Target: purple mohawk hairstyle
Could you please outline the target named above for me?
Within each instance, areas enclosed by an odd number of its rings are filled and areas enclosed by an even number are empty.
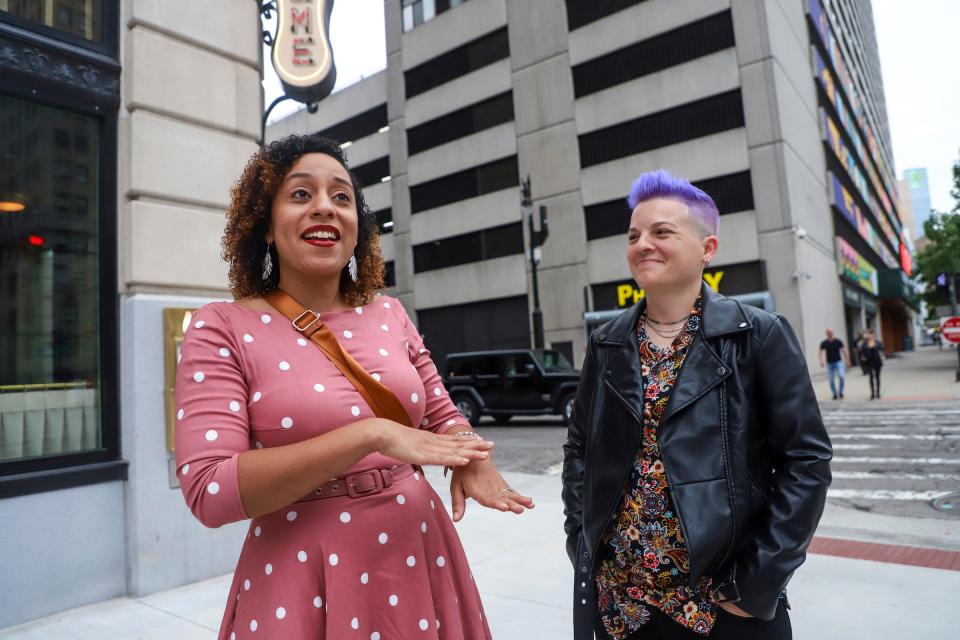
[[[684,179],[675,176],[663,169],[659,169],[641,174],[632,184],[627,199],[631,212],[639,203],[658,198],[674,199],[685,204],[698,225],[708,234],[717,235],[719,230],[719,212],[714,200],[707,194]]]

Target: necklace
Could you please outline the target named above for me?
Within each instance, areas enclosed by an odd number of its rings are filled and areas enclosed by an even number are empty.
[[[656,320],[651,317],[647,316],[647,321],[653,324],[662,326],[671,325],[676,325],[684,323],[689,319],[689,315],[682,319],[675,321],[665,322]]]
[[[678,328],[672,329],[662,330],[648,322],[649,318],[645,316],[644,319],[644,324],[657,335],[666,339],[672,339],[681,334],[685,327],[682,326]]]

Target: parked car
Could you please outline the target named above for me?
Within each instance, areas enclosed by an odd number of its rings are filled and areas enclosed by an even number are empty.
[[[580,374],[559,351],[538,349],[517,349],[455,353],[447,356],[443,373],[444,382],[456,407],[467,420],[474,424],[483,415],[491,416],[502,425],[516,415],[560,415],[567,424],[572,412],[574,398]]]

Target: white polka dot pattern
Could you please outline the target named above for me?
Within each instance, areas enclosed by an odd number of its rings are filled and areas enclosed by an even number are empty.
[[[340,500],[319,512],[308,502],[293,504],[277,513],[255,518],[238,564],[238,600],[233,630],[238,638],[283,637],[303,631],[313,636],[343,637],[377,640],[390,637],[390,630],[403,636],[434,637],[441,624],[462,637],[487,637],[489,632],[479,618],[479,600],[452,528],[442,524],[443,508],[418,471],[405,484],[387,488],[372,513],[363,501]],[[187,333],[177,385],[178,477],[192,500],[198,501],[201,521],[215,527],[241,518],[235,474],[220,472],[217,467],[249,447],[277,447],[304,440],[371,414],[363,399],[302,334],[292,333],[283,316],[245,309],[239,304],[215,303],[231,314],[221,321],[215,316],[200,330]],[[435,430],[464,423],[455,410],[417,330],[394,299],[383,297],[373,304],[324,315],[324,321],[359,363],[403,401],[415,425]],[[432,607],[421,608],[424,594],[450,588],[450,595]],[[375,619],[366,604],[387,611],[383,622]],[[408,567],[408,580],[398,585],[397,565]],[[329,604],[326,596],[333,592],[347,594]],[[464,616],[456,603],[474,603]],[[304,579],[322,574],[322,581]]]

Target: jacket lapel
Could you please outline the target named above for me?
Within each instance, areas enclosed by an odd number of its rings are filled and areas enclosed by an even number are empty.
[[[679,373],[660,423],[664,424],[676,413],[702,396],[725,379],[730,375],[730,369],[712,350],[705,339],[702,331],[698,331],[688,351]]]

